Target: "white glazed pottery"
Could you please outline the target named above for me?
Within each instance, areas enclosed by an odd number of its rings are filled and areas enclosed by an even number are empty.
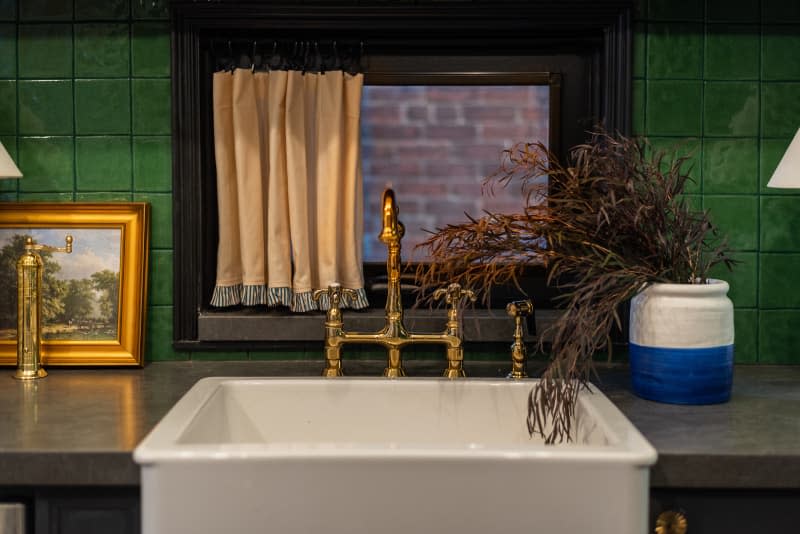
[[[630,313],[630,362],[634,392],[641,397],[662,402],[682,404],[708,404],[726,402],[730,398],[733,368],[734,338],[733,305],[727,295],[730,286],[725,281],[710,279],[703,284],[651,284],[632,299]]]

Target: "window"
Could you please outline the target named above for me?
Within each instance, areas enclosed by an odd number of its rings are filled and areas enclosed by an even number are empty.
[[[422,250],[414,251],[414,247],[426,239],[427,231],[465,220],[464,213],[479,217],[485,212],[522,212],[524,202],[518,190],[512,187],[498,189],[489,194],[481,188],[485,178],[498,168],[500,152],[518,142],[541,141],[548,145],[550,85],[434,85],[368,85],[364,87],[361,114],[361,139],[364,186],[364,262],[383,262],[386,257],[385,246],[376,238],[381,229],[380,202],[382,190],[389,185],[396,191],[406,232],[403,240],[404,258],[419,261],[429,260]],[[472,82],[482,82],[477,76]]]
[[[313,7],[274,3],[198,2],[180,0],[173,3],[173,53],[175,297],[175,347],[183,350],[272,348],[276,342],[311,340],[314,347],[323,336],[320,315],[291,315],[259,310],[211,311],[207,305],[214,282],[216,246],[216,207],[210,102],[210,75],[214,67],[210,43],[214,38],[251,42],[259,36],[326,39],[344,35],[365,41],[367,93],[399,86],[486,86],[507,87],[537,86],[548,94],[548,139],[550,148],[557,153],[584,140],[584,130],[602,119],[608,128],[626,132],[628,122],[630,22],[630,7],[623,2],[568,0],[551,5],[521,2],[499,9],[491,2],[450,2],[446,6],[411,3],[376,6],[327,3]],[[348,328],[373,331],[371,319],[382,325],[382,309],[371,315],[367,313],[351,321]],[[409,228],[413,209],[399,196],[401,218]],[[544,272],[534,272],[532,278],[544,293]],[[411,242],[404,240],[404,257],[408,257]],[[372,299],[373,307],[383,304]]]

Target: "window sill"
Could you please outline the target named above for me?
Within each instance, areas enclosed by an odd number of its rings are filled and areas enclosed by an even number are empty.
[[[324,313],[292,314],[284,312],[249,310],[240,309],[233,311],[205,311],[200,313],[198,319],[199,340],[207,342],[236,341],[252,342],[271,341],[324,341]],[[463,320],[464,340],[468,342],[511,342],[513,338],[513,320],[502,310],[465,310]],[[444,330],[446,321],[446,310],[406,310],[404,314],[406,328],[414,332],[436,332]],[[372,309],[364,311],[343,311],[346,331],[372,332],[379,331],[384,325],[384,311]],[[536,332],[542,332],[555,321],[558,311],[549,309],[537,310],[526,326],[526,340],[535,339],[529,332],[534,323]]]

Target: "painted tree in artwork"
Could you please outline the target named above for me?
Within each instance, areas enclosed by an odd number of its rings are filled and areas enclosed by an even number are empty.
[[[16,262],[23,253],[26,235],[14,234],[11,239],[0,251],[0,328],[16,328],[17,279]],[[66,291],[66,284],[55,277],[62,268],[53,258],[51,253],[47,251],[40,251],[44,266],[41,316],[43,321],[51,320],[63,314],[63,297]]]
[[[99,291],[101,295],[99,302],[100,314],[103,320],[113,324],[117,322],[118,308],[119,282],[119,274],[107,269],[93,273],[91,279],[95,290]]]
[[[63,301],[63,305],[64,311],[61,320],[65,323],[71,321],[75,321],[79,322],[87,320],[92,317],[94,310],[93,301],[94,303],[94,285],[90,279],[81,279],[79,280],[70,280],[66,282],[66,292]]]

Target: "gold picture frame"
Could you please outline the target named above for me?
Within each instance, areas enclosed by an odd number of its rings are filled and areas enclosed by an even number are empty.
[[[74,235],[72,254],[46,253],[43,298],[51,299],[42,306],[43,323],[42,366],[141,366],[143,362],[147,293],[149,245],[149,205],[145,203],[0,203],[0,291],[7,295],[0,295],[0,365],[16,365],[16,322],[9,333],[9,306],[16,318],[16,269],[10,266],[24,236],[31,235],[39,244],[63,246],[66,234]]]

